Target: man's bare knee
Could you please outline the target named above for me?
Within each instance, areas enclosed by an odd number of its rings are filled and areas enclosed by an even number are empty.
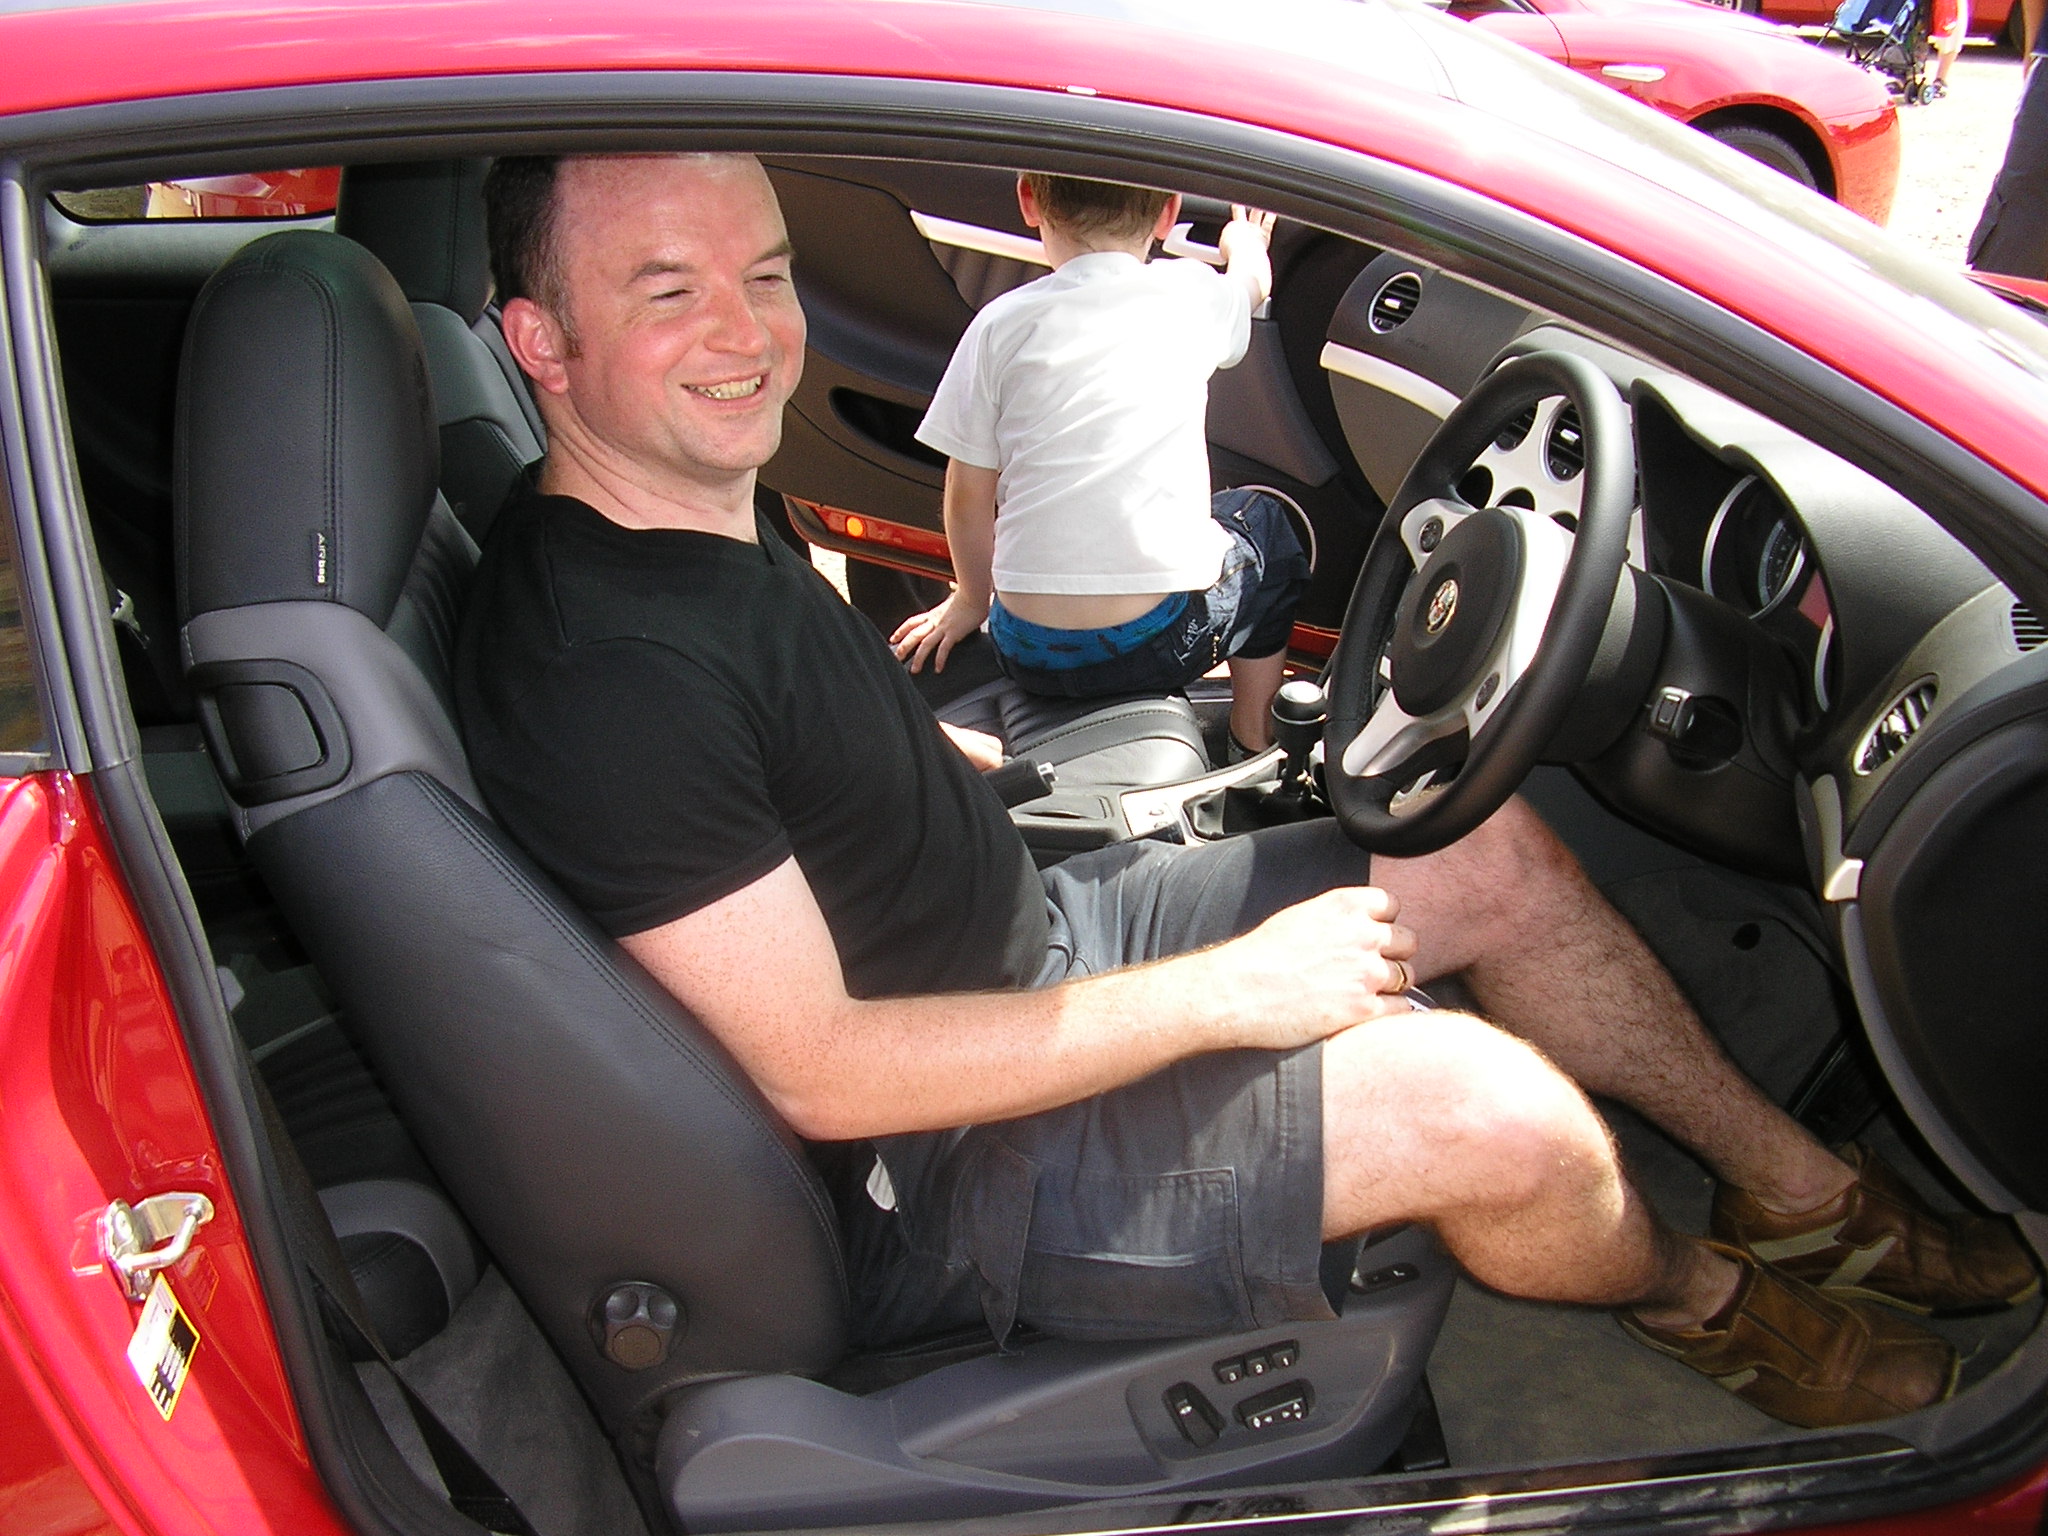
[[[1486,1198],[1508,1206],[1531,1202],[1587,1156],[1605,1145],[1605,1135],[1579,1088],[1525,1040],[1483,1024],[1484,1034],[1457,1041],[1452,1093],[1437,1099],[1429,1127],[1436,1142],[1469,1162],[1476,1177],[1484,1181]]]
[[[1325,1046],[1325,1136],[1331,1192],[1369,1191],[1411,1217],[1443,1214],[1454,1208],[1523,1206],[1539,1201],[1562,1180],[1585,1178],[1588,1158],[1601,1162],[1609,1156],[1604,1129],[1577,1087],[1529,1044],[1474,1017],[1451,1013],[1426,1013],[1399,1022],[1403,1034],[1390,1040],[1371,1027],[1337,1036]]]

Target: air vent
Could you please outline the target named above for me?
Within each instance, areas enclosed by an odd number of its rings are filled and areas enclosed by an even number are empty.
[[[1385,334],[1393,331],[1412,318],[1422,294],[1421,278],[1413,272],[1403,272],[1390,279],[1378,290],[1371,303],[1368,314],[1368,322],[1374,333]]]
[[[2028,652],[2048,642],[2048,626],[2025,603],[2015,603],[2009,615],[2012,637],[2017,648],[2022,652]]]
[[[1584,462],[1583,433],[1580,418],[1575,406],[1568,402],[1559,409],[1545,443],[1545,462],[1550,475],[1560,482],[1569,481],[1581,472]]]
[[[1532,404],[1512,419],[1495,438],[1494,445],[1500,452],[1510,452],[1525,440],[1535,424],[1538,406]]]
[[[1895,701],[1884,713],[1866,736],[1855,759],[1855,771],[1860,775],[1868,775],[1884,765],[1899,753],[1919,730],[1933,710],[1937,694],[1936,682],[1931,677],[1918,683]]]

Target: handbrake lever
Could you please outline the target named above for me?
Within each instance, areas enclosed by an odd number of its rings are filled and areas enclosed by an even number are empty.
[[[1001,766],[984,772],[983,777],[1007,809],[1012,809],[1050,795],[1057,784],[1057,772],[1054,765],[1026,757],[1016,757],[1006,760]]]

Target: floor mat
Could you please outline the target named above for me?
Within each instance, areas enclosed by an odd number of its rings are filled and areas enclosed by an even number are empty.
[[[611,1449],[565,1369],[498,1271],[492,1268],[459,1308],[447,1329],[399,1362],[399,1370],[445,1425],[514,1500],[540,1536],[647,1536],[646,1528]],[[375,1364],[358,1367],[364,1383],[400,1451],[429,1486],[440,1486],[433,1465],[394,1385]]]

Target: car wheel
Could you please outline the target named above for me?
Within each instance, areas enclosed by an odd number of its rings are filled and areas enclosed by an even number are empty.
[[[1817,178],[1800,150],[1785,137],[1771,130],[1748,124],[1726,124],[1706,129],[1710,136],[1811,189],[1818,189]]]

